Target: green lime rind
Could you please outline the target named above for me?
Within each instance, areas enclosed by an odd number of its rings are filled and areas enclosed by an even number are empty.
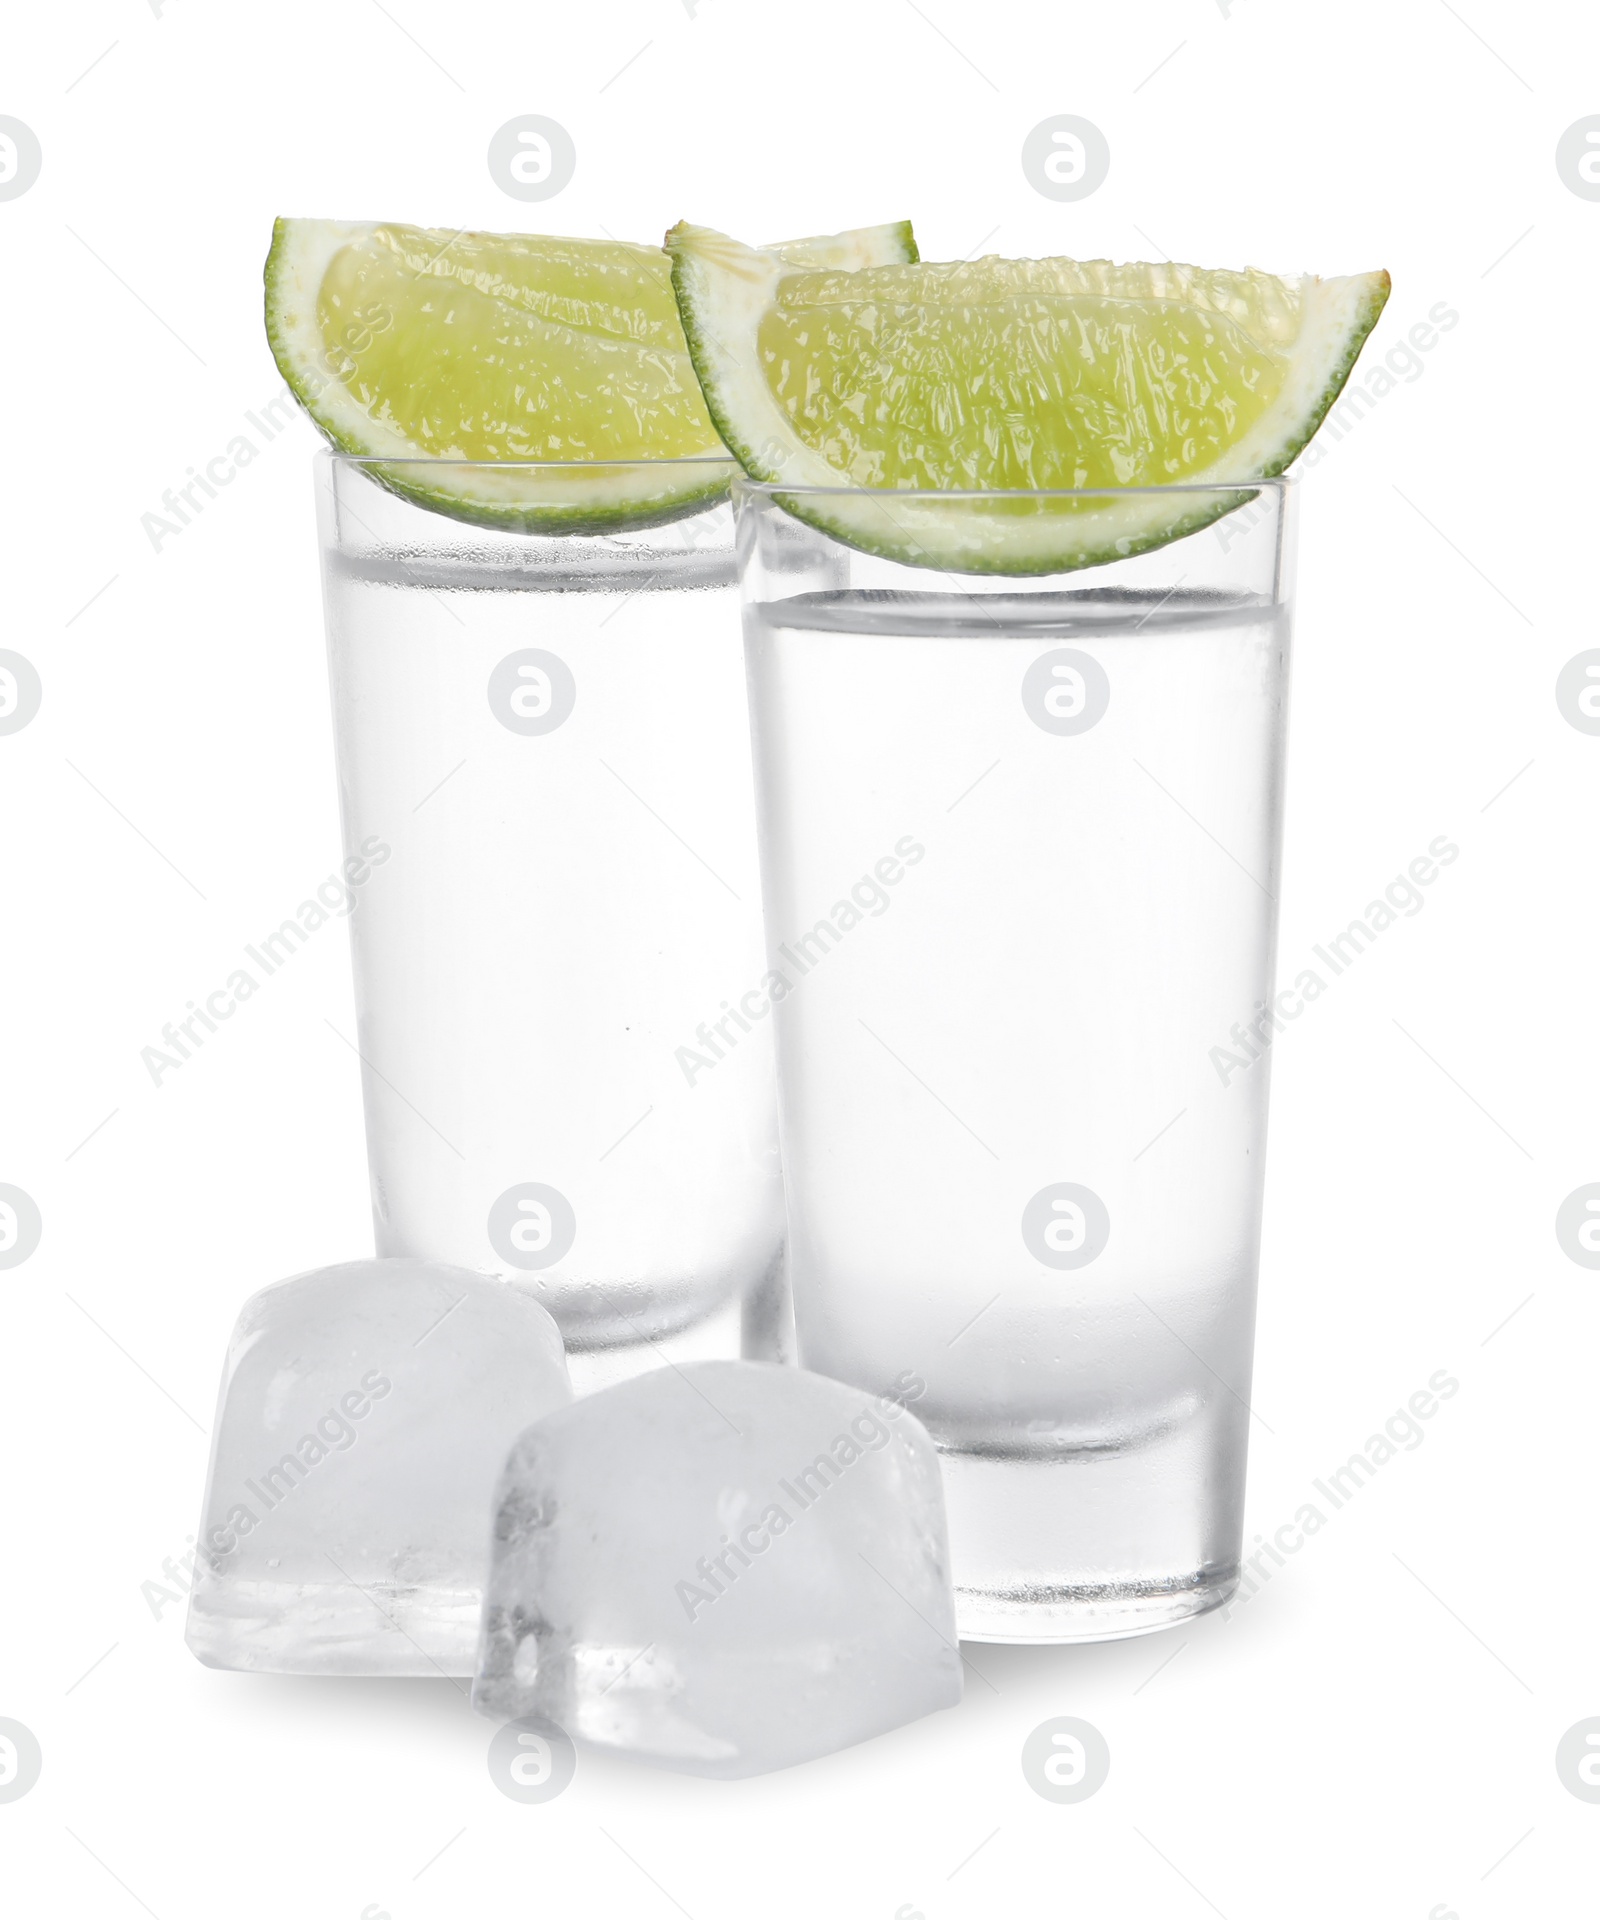
[[[776,254],[790,269],[809,271],[832,270],[862,270],[877,266],[918,264],[920,256],[910,220],[773,244],[768,250]]]
[[[696,483],[679,472],[668,476],[665,483],[649,462],[618,466],[613,474],[577,469],[569,476],[550,469],[464,468],[456,485],[424,484],[410,478],[402,464],[368,460],[362,470],[386,490],[422,508],[479,528],[539,535],[601,535],[645,530],[691,516],[724,501],[739,470],[731,459],[693,463],[716,471]],[[527,492],[522,499],[491,498],[496,492],[514,490],[519,483]],[[343,445],[340,452],[360,452]]]
[[[652,456],[645,445],[635,458],[521,466],[441,458],[436,450],[413,443],[393,421],[375,417],[338,375],[318,321],[318,298],[325,276],[341,249],[367,241],[374,225],[279,218],[264,271],[266,331],[274,359],[290,391],[335,450],[366,461],[370,476],[392,493],[434,512],[477,527],[536,534],[602,534],[644,529],[695,514],[725,498],[738,467],[711,433],[689,455]],[[808,269],[914,262],[917,253],[909,222],[780,244],[779,254]]]
[[[1162,547],[1213,523],[1253,497],[1248,482],[1279,477],[1309,442],[1336,401],[1389,295],[1387,273],[1291,284],[1250,277],[1279,304],[1269,323],[1279,330],[1296,323],[1280,398],[1240,441],[1204,467],[1161,489],[1130,487],[1124,498],[1091,489],[1078,499],[1059,491],[966,498],[923,488],[859,488],[802,440],[765,384],[757,330],[788,265],[709,230],[681,225],[666,237],[684,332],[714,427],[751,479],[778,490],[773,496],[795,517],[861,551],[908,565],[965,573],[1025,577],[1105,565]],[[1206,276],[1187,268],[1147,269],[1169,287],[1186,279],[1243,282],[1245,276]],[[1239,491],[1183,503],[1177,489],[1236,485]],[[1031,264],[1089,280],[1101,269],[1065,261]],[[837,494],[781,491],[785,481],[796,487],[841,489]],[[915,277],[886,275],[869,283],[876,292],[885,280],[910,282]],[[1103,276],[1125,278],[1146,269],[1112,269]]]

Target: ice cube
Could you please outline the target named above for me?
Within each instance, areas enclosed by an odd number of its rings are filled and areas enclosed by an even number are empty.
[[[959,1701],[961,1681],[939,1465],[927,1432],[904,1407],[819,1375],[754,1362],[710,1361],[655,1371],[596,1393],[546,1417],[517,1440],[500,1483],[474,1705],[487,1714],[552,1720],[574,1738],[685,1772],[736,1778],[781,1768],[847,1746]]]
[[[572,1398],[559,1331],[528,1285],[410,1259],[364,1261],[310,1272],[268,1287],[247,1301],[232,1336],[220,1394],[187,1629],[188,1645],[203,1662],[218,1667],[289,1673],[424,1675],[471,1674],[489,1552],[493,1493],[508,1450],[524,1427]]]

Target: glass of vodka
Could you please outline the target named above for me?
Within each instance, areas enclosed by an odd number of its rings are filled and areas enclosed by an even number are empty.
[[[1155,489],[1195,531],[1158,549],[1078,571],[1018,578],[905,564],[858,550],[811,523],[838,519],[839,494],[741,484],[736,491],[767,940],[764,999],[775,1035],[798,1362],[913,1406],[942,1451],[961,1632],[970,1638],[1042,1642],[1115,1637],[1165,1626],[1223,1603],[1238,1583],[1271,1036],[1287,1012],[1273,983],[1289,654],[1290,486],[1278,480],[1241,488]],[[1130,497],[893,494],[873,508],[912,524],[1004,528],[1007,515],[1115,511]]]
[[[426,492],[443,462],[384,460],[381,486],[362,459],[318,456],[319,518],[337,762],[346,853],[365,870],[350,922],[377,1253],[527,1276],[560,1325],[580,1391],[666,1360],[780,1352],[783,1223],[770,1028],[735,1011],[763,973],[752,784],[737,610],[732,511],[725,499],[664,523],[623,532],[536,534],[482,529],[414,504],[392,486]],[[704,464],[710,494],[725,461],[581,474],[649,491],[660,467]],[[571,469],[497,477],[548,491]]]

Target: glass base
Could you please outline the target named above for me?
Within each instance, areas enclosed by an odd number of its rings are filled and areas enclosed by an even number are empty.
[[[1059,1587],[1047,1590],[1002,1593],[955,1589],[959,1638],[976,1642],[1048,1645],[1111,1640],[1157,1632],[1224,1606],[1238,1587],[1239,1575],[1194,1574],[1188,1582],[1142,1591],[1131,1588]]]
[[[1237,1529],[1216,1513],[1203,1481],[1181,1471],[1171,1443],[1116,1452],[1092,1451],[1030,1461],[945,1451],[941,1457],[949,1522],[958,1632],[965,1640],[1035,1644],[1106,1640],[1157,1631],[1225,1605],[1240,1581]]]
[[[690,1325],[652,1336],[585,1345],[580,1332],[566,1334],[567,1364],[575,1395],[581,1396],[635,1377],[660,1366],[715,1359],[742,1359],[794,1364],[793,1318],[782,1249],[765,1273],[741,1298],[734,1298]]]

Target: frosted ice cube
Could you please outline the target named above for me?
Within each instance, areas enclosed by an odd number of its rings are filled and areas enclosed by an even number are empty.
[[[292,1673],[463,1675],[471,1673],[489,1552],[493,1492],[509,1447],[527,1424],[571,1399],[560,1333],[528,1285],[410,1259],[361,1261],[311,1272],[268,1287],[247,1301],[232,1336],[219,1401],[187,1630],[188,1645],[202,1661],[218,1667]]]
[[[474,1705],[489,1715],[544,1717],[579,1739],[689,1773],[736,1778],[787,1766],[853,1744],[959,1700],[961,1681],[939,1465],[927,1431],[901,1406],[819,1375],[763,1364],[717,1360],[655,1371],[589,1396],[545,1418],[518,1439],[500,1483]]]

